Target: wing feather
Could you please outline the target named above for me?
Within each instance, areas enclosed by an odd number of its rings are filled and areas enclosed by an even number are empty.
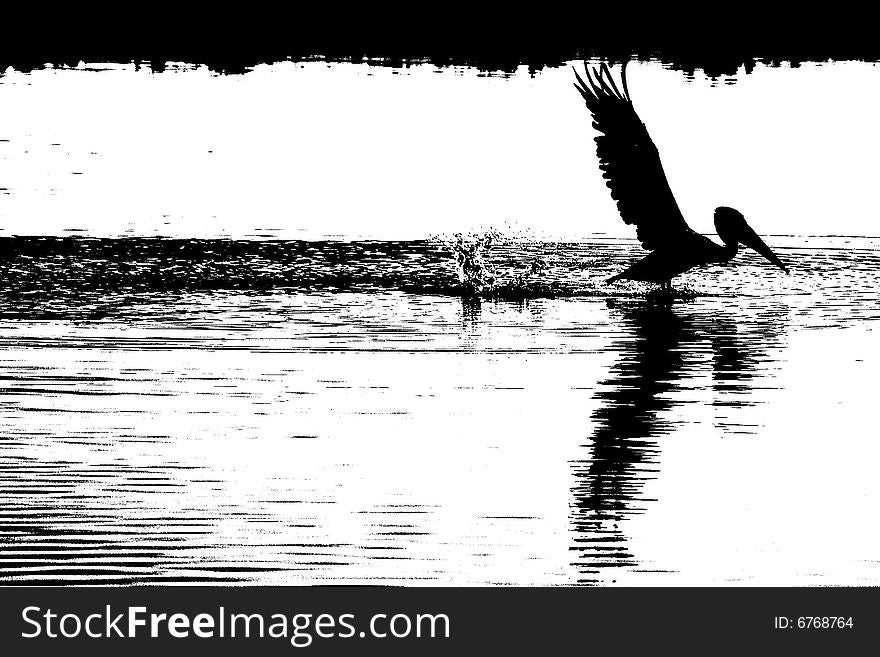
[[[625,76],[625,63],[621,72],[621,86],[616,84],[607,65],[603,63],[593,71],[585,62],[586,82],[575,69],[576,87],[584,99],[593,119],[593,126],[599,133],[595,138],[601,171],[624,222],[637,227],[637,236],[643,247],[649,250],[678,243],[682,238],[693,236],[693,231],[687,226],[668,183],[657,149],[646,128],[637,114],[630,99]]]

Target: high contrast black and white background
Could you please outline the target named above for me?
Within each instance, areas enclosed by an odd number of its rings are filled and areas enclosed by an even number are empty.
[[[603,281],[643,254],[601,180],[589,117],[567,66],[499,73],[470,67],[305,61],[268,62],[235,76],[180,62],[162,68],[96,62],[0,74],[0,584],[239,582],[258,584],[645,585],[860,585],[880,583],[874,392],[880,251],[876,198],[880,73],[873,63],[851,61],[756,67],[713,79],[647,59],[628,64],[629,93],[659,150],[673,193],[692,228],[710,234],[716,205],[736,206],[792,270],[788,277],[751,254],[675,279],[682,298],[656,304],[639,284],[607,285]]]

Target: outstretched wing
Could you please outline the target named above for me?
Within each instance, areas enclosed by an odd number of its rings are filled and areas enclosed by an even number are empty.
[[[622,92],[612,79],[607,65],[603,64],[592,73],[585,63],[586,83],[575,70],[576,85],[594,119],[593,126],[600,134],[595,138],[601,170],[624,222],[637,227],[637,236],[645,249],[653,250],[665,245],[675,243],[694,234],[685,221],[671,191],[661,163],[658,151],[633,106],[627,89],[624,64],[621,74]]]

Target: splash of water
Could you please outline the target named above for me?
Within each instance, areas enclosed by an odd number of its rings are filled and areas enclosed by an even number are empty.
[[[512,300],[556,296],[565,291],[548,281],[544,280],[544,274],[548,267],[546,260],[538,254],[530,258],[518,258],[515,264],[510,261],[510,247],[527,247],[526,243],[507,238],[497,230],[493,229],[483,233],[466,235],[458,233],[449,238],[439,238],[451,251],[460,287],[457,291],[465,296],[480,297],[486,299],[507,299]],[[490,253],[493,246],[499,248],[499,253]]]
[[[470,235],[466,236],[460,233],[454,235],[452,240],[447,243],[452,251],[459,280],[465,292],[478,295],[487,293],[493,288],[496,282],[496,275],[494,269],[485,261],[485,256],[491,245],[500,237],[497,231],[491,230],[479,235]]]

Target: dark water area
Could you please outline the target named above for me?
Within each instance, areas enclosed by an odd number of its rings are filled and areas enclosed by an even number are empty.
[[[791,269],[789,277],[745,252],[731,263],[683,275],[673,296],[658,296],[645,286],[603,282],[642,254],[634,242],[608,239],[572,244],[513,241],[496,235],[443,242],[257,242],[209,240],[11,238],[0,241],[0,580],[3,584],[240,582],[262,584],[732,584],[880,584],[876,511],[880,493],[873,467],[880,452],[872,433],[878,308],[879,239],[771,237],[767,240]]]
[[[370,291],[380,289],[407,289],[429,290],[433,287],[448,288],[455,284],[454,271],[450,271],[450,255],[439,245],[426,242],[335,242],[173,239],[151,238],[108,239],[37,237],[0,238],[0,251],[4,256],[0,271],[6,294],[12,297],[101,295],[226,290],[263,291],[279,288],[293,290]]]
[[[604,285],[604,279],[645,254],[634,240],[598,239],[587,242],[567,243],[506,240],[491,234],[439,241],[299,241],[207,239],[36,237],[0,237],[0,282],[2,286],[2,313],[11,318],[17,313],[50,316],[127,313],[128,304],[165,295],[227,291],[260,294],[270,292],[358,292],[397,291],[508,300],[584,296],[642,296],[652,287],[635,284]],[[784,278],[766,269],[762,260],[752,252],[741,253],[732,265],[698,269],[675,280],[681,296],[726,295],[819,295],[827,313],[833,312],[836,295],[853,295],[863,306],[878,296],[873,274],[880,264],[877,238],[818,237],[775,237],[776,248],[791,262],[794,275]]]

